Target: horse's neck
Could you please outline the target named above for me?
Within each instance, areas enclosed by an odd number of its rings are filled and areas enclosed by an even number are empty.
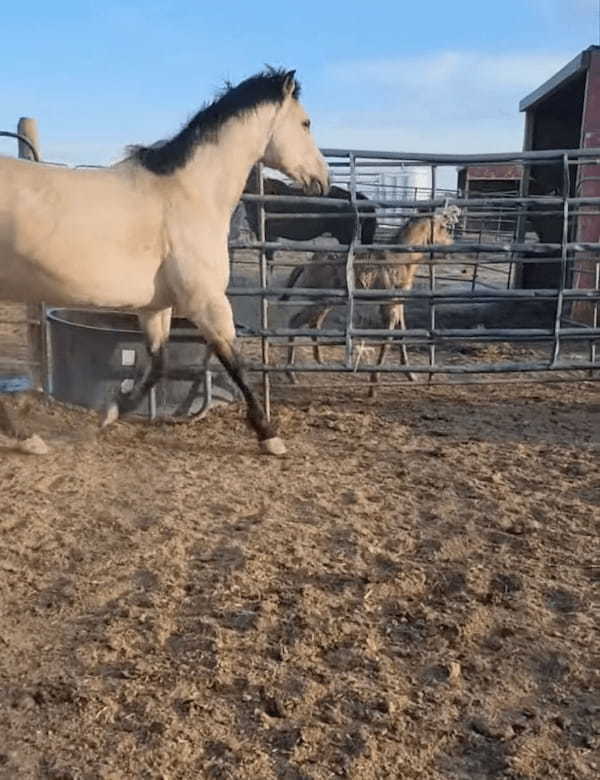
[[[208,197],[227,213],[231,213],[239,201],[253,167],[264,155],[271,136],[276,110],[274,105],[266,104],[242,117],[235,117],[227,122],[219,131],[218,139],[213,143],[205,143],[198,146],[190,161],[180,173],[181,178],[186,184],[189,192],[197,193],[200,198]]]

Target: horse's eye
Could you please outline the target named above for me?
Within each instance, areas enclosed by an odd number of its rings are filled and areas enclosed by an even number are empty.
[[[310,129],[311,123],[309,119],[307,119],[303,121],[303,127],[307,129],[308,130]]]

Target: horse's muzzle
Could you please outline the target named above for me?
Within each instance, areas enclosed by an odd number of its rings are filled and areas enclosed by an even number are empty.
[[[313,196],[325,196],[329,193],[330,186],[329,178],[325,181],[316,177],[312,177],[304,189],[306,195]]]

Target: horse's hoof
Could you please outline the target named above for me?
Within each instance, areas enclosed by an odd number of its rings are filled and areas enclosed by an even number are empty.
[[[116,402],[112,402],[108,407],[102,420],[100,427],[103,429],[110,425],[118,420],[119,416],[119,407]]]
[[[260,441],[260,448],[264,453],[276,456],[283,456],[287,451],[284,443],[281,438],[277,437],[271,438]]]
[[[43,440],[43,439],[36,434],[34,434],[26,439],[19,441],[17,447],[18,450],[26,454],[37,455],[45,455],[49,453],[49,447]]]

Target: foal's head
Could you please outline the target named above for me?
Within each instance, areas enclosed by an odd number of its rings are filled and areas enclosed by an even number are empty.
[[[457,206],[452,205],[438,211],[432,216],[418,216],[413,218],[401,229],[398,237],[401,242],[409,244],[426,244],[449,245],[453,243],[453,231],[460,217],[460,211]]]
[[[329,190],[329,172],[328,167],[312,136],[309,117],[299,100],[299,86],[295,78],[295,71],[290,71],[283,75],[281,82],[281,102],[275,117],[272,134],[262,160],[267,166],[272,167],[288,175],[302,186],[307,195],[325,195]]]
[[[433,218],[433,239],[432,243],[436,244],[447,245],[452,244],[454,240],[453,235],[454,229],[460,218],[460,209],[454,205],[449,205],[437,211]]]

